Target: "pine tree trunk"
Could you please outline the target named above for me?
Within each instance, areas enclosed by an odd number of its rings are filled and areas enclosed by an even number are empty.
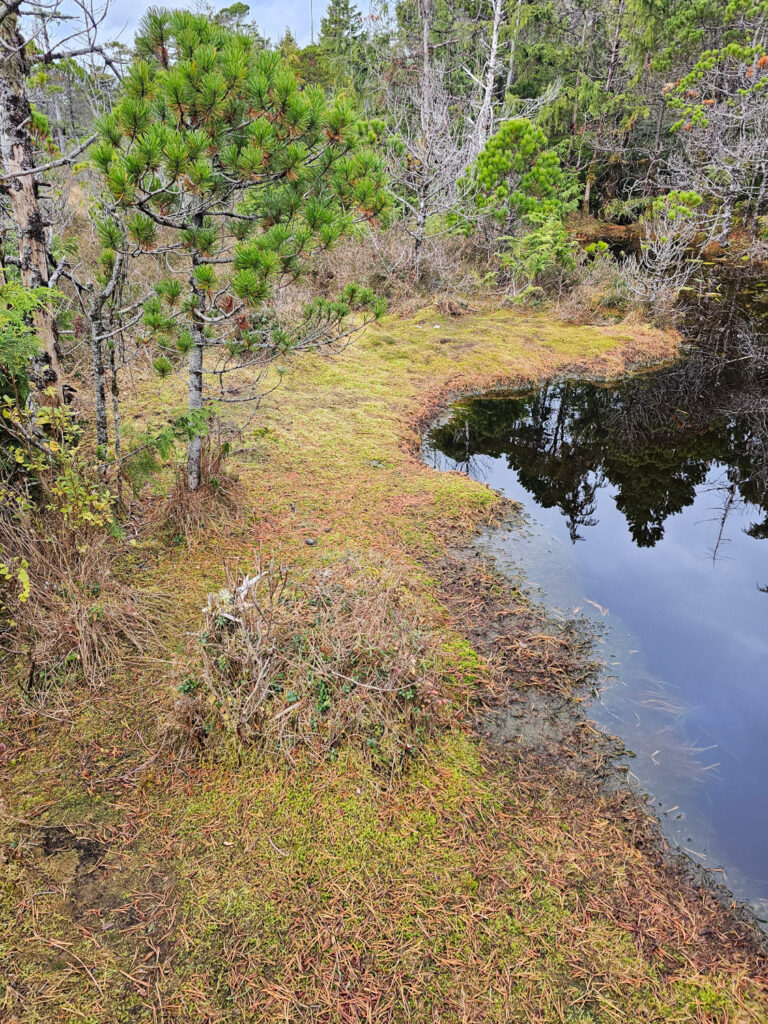
[[[91,322],[91,342],[93,373],[94,377],[93,382],[95,405],[97,444],[103,449],[105,458],[108,445],[108,427],[106,397],[105,374],[102,337],[104,330],[101,318]]]
[[[109,346],[109,359],[111,383],[112,412],[116,473],[116,483],[118,502],[122,507],[121,445],[120,436],[119,395],[119,384],[117,375],[116,354],[116,345]]]
[[[17,15],[7,15],[0,23],[0,41],[3,55],[0,61],[0,149],[4,175],[9,176],[3,188],[7,195],[18,237],[20,274],[23,285],[30,288],[47,286],[49,277],[44,228],[38,197],[38,187],[33,173],[26,173],[36,166],[33,147],[27,128],[31,120],[31,109],[25,86],[26,63],[25,58],[25,41],[20,33]],[[31,378],[38,391],[53,388],[53,399],[46,397],[45,404],[61,404],[63,400],[59,347],[55,319],[51,309],[44,305],[35,314],[35,326],[42,351],[33,359],[30,369]]]
[[[195,301],[195,313],[201,318],[194,320],[191,330],[193,346],[189,356],[188,408],[192,414],[203,410],[203,372],[205,343],[204,328],[202,318],[205,312],[206,300],[205,293],[198,288],[193,273],[189,282]],[[201,482],[201,437],[199,431],[188,441],[187,456],[187,485],[190,492],[199,489]],[[197,229],[203,226],[203,213],[196,213],[192,218]],[[204,261],[196,251],[193,256],[193,267]]]
[[[189,387],[188,406],[191,412],[203,410],[203,367],[204,343],[202,327],[195,326],[193,330],[193,338],[195,342],[189,357]],[[201,437],[198,432],[188,443],[187,454],[187,486],[190,491],[195,491],[199,488],[201,481]]]
[[[91,300],[87,310],[90,331],[93,373],[93,386],[96,421],[97,443],[106,450],[108,443],[108,422],[104,357],[104,341],[106,334],[104,319],[105,304],[114,297],[116,290],[120,288],[125,275],[125,256],[117,253],[109,282],[98,293],[89,285]]]

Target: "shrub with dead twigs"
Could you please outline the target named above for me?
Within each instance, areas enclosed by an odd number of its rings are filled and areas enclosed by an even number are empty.
[[[450,701],[438,692],[440,649],[436,638],[411,605],[401,577],[388,565],[363,573],[347,565],[318,572],[304,585],[289,587],[287,570],[276,561],[258,559],[253,574],[237,577],[227,572],[226,588],[208,597],[201,640],[205,686],[219,721],[240,745],[260,744],[288,755],[303,749],[315,756],[331,756],[347,743],[364,747],[376,761],[398,764],[436,727],[444,722]]]
[[[2,422],[7,456],[0,468],[0,645],[11,677],[30,698],[38,699],[57,685],[81,681],[92,687],[125,659],[127,648],[144,653],[154,637],[153,619],[157,601],[115,577],[116,560],[120,552],[115,499],[83,438],[83,430],[67,406],[52,406],[32,409],[6,397],[2,405]]]

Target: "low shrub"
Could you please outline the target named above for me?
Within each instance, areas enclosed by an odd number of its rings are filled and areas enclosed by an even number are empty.
[[[286,567],[258,558],[253,574],[237,577],[228,572],[225,588],[208,597],[200,640],[203,662],[203,684],[217,721],[240,746],[260,744],[289,756],[298,751],[332,759],[346,743],[364,748],[375,761],[395,765],[414,752],[431,732],[447,722],[450,700],[439,692],[441,652],[439,641],[414,608],[399,573],[385,564],[367,572],[345,565],[315,573],[305,584],[290,587]]]
[[[79,682],[94,686],[119,665],[127,650],[145,654],[155,639],[154,621],[160,601],[116,579],[114,569],[119,550],[116,541],[98,529],[73,530],[63,520],[29,514],[12,516],[0,515],[0,546],[7,571],[0,580],[0,648],[28,697],[39,696],[57,684]]]

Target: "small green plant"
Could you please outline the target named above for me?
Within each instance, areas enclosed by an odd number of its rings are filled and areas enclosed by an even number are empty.
[[[12,558],[7,561],[0,561],[0,624],[5,620],[8,627],[14,627],[16,623],[9,608],[13,602],[23,605],[28,601],[31,594],[31,583],[28,570],[29,564],[26,559],[22,558]]]
[[[496,254],[508,283],[509,290],[516,301],[521,301],[542,290],[535,284],[548,272],[557,270],[568,271],[575,267],[576,243],[569,236],[562,222],[558,217],[532,214],[529,220],[536,225],[530,230],[517,235],[501,237],[500,242],[505,246]]]
[[[26,288],[15,282],[0,283],[0,396],[10,397],[20,404],[24,402],[28,393],[27,369],[30,361],[40,348],[32,325],[32,316],[43,304],[51,301],[52,296],[47,288]]]
[[[99,480],[89,457],[82,450],[82,433],[68,407],[47,406],[34,410],[20,404],[14,397],[0,396],[0,421],[11,439],[10,452],[13,458],[13,470],[8,479],[21,484],[16,489],[17,502],[35,490],[39,495],[39,507],[59,517],[73,530],[90,527],[106,528],[114,522],[114,498],[108,488]]]
[[[196,678],[192,676],[186,676],[182,681],[178,688],[179,693],[189,696],[193,696],[197,694],[200,688],[200,681]]]

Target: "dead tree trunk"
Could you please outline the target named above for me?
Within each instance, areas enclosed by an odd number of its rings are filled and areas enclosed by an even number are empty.
[[[503,0],[492,0],[492,13],[493,17],[489,55],[485,70],[483,96],[478,114],[476,126],[476,147],[477,153],[481,151],[493,133],[493,99],[496,83],[499,61],[499,38],[504,16],[504,7]]]
[[[25,288],[44,287],[50,282],[45,239],[45,226],[41,212],[34,169],[36,165],[33,147],[28,128],[31,123],[31,109],[25,86],[26,62],[25,52],[26,44],[18,25],[18,17],[14,12],[0,19],[0,152],[3,164],[3,175],[0,186],[8,198],[12,216],[18,235],[20,275]],[[38,392],[53,387],[54,399],[46,398],[46,404],[61,404],[63,398],[58,339],[54,314],[48,304],[43,304],[35,314],[35,325],[42,352],[32,360],[31,377]]]

